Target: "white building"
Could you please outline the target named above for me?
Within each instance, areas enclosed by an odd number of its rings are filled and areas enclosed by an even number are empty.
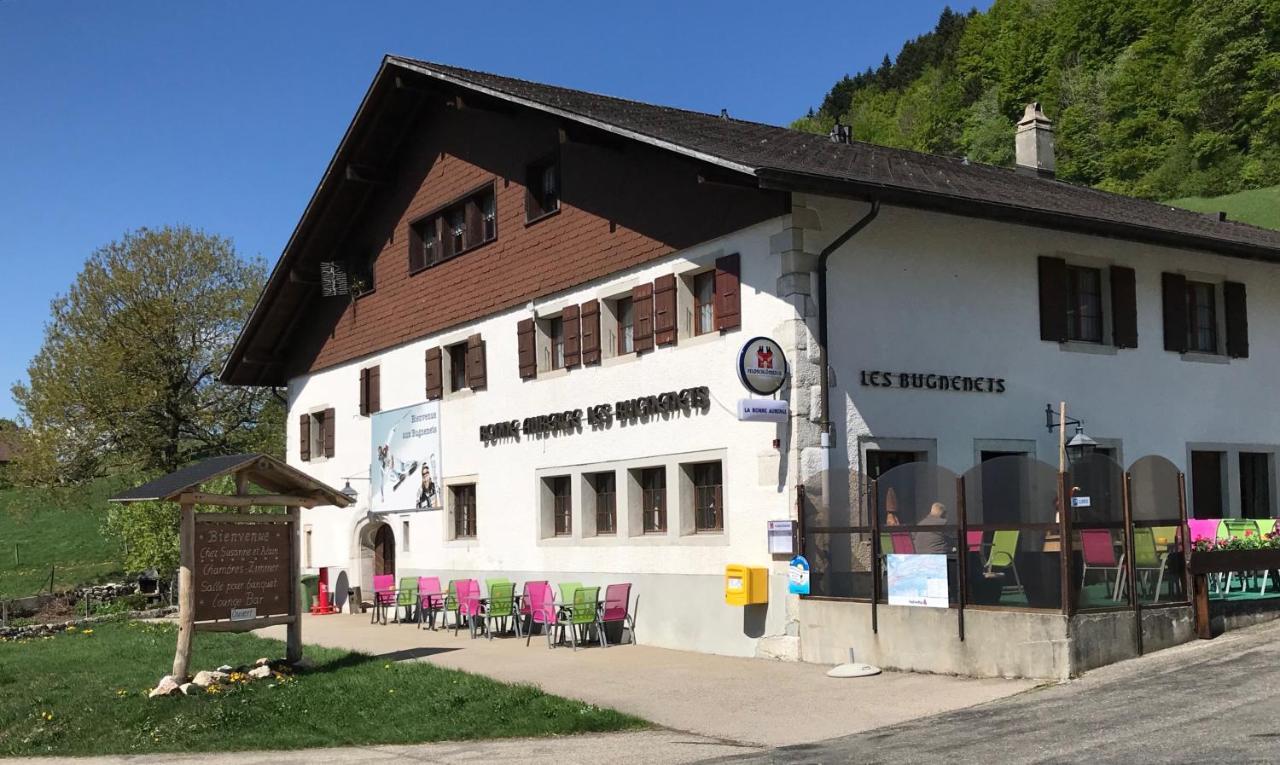
[[[814,592],[807,598],[787,594],[787,555],[768,553],[766,522],[804,519],[810,529],[864,526],[867,479],[906,461],[932,463],[960,474],[996,454],[1028,454],[1057,465],[1059,437],[1045,428],[1044,405],[1063,401],[1118,464],[1160,454],[1184,471],[1199,515],[1276,515],[1275,455],[1280,436],[1268,393],[1279,372],[1280,234],[1053,181],[1052,140],[1043,133],[1019,139],[1021,171],[1005,170],[391,57],[385,60],[224,369],[228,384],[288,386],[290,462],[331,485],[350,484],[358,493],[357,511],[320,508],[304,512],[304,567],[330,566],[341,603],[348,585],[369,591],[373,574],[631,583],[641,643],[719,653],[844,661],[850,647],[889,666],[987,674],[1058,675],[1081,668],[1054,652],[996,646],[1002,634],[1030,629],[1025,643],[1067,641],[1071,614],[1029,626],[1021,611],[972,611],[965,645],[923,647],[885,633],[903,617],[949,636],[958,611],[880,606],[880,631],[871,633],[868,609],[828,568],[859,557],[812,554]],[[758,335],[777,340],[790,362],[787,423],[739,422],[738,350]],[[387,485],[375,450],[388,442],[385,413],[411,406],[439,431],[429,453],[400,465]],[[743,607],[724,604],[726,564],[768,567],[768,604]],[[422,483],[422,465],[430,466],[441,510],[386,502],[388,485]],[[820,271],[826,262],[830,428],[825,436],[820,345]],[[323,297],[320,263],[343,263],[360,297]],[[848,532],[804,532],[807,545],[856,544]],[[1024,131],[1052,129],[1031,109]]]

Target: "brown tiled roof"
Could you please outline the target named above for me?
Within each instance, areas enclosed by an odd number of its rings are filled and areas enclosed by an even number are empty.
[[[417,60],[392,56],[387,62],[466,88],[659,146],[756,177],[762,185],[862,197],[971,215],[1217,252],[1236,256],[1280,261],[1280,232],[1228,221],[1155,202],[1128,197],[1008,169],[861,142],[837,143],[821,136],[769,125],[634,101]]]

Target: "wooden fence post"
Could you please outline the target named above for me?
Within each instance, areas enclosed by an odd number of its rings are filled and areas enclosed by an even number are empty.
[[[175,656],[171,675],[177,683],[184,683],[187,677],[194,630],[194,611],[195,603],[194,580],[195,516],[194,505],[189,501],[182,501],[181,506],[180,535],[180,565],[178,581],[179,627]]]
[[[290,609],[293,619],[287,626],[286,660],[293,665],[302,659],[302,597],[300,580],[301,558],[300,531],[300,509],[294,505],[285,509],[289,518],[290,540],[290,563],[288,568]]]

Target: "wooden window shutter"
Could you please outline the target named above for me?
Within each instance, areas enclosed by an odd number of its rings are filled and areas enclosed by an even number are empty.
[[[524,319],[519,321],[517,326],[518,334],[518,360],[519,372],[521,379],[531,379],[537,377],[536,337],[534,319]]]
[[[652,350],[654,346],[653,325],[653,286],[651,282],[635,286],[632,291],[633,315],[634,326],[633,330],[634,348],[636,353]]]
[[[1136,292],[1136,278],[1134,269],[1113,265],[1110,269],[1111,301],[1113,320],[1113,343],[1118,348],[1138,348]]]
[[[561,315],[564,332],[564,365],[567,369],[579,366],[581,362],[581,345],[580,314],[579,307],[575,304],[564,308]]]
[[[311,458],[311,416],[308,414],[302,414],[299,421],[300,441],[300,459],[308,462]]]
[[[1226,350],[1229,357],[1236,358],[1248,358],[1249,352],[1246,288],[1243,283],[1227,281],[1223,284],[1224,306],[1224,314],[1226,329]]]
[[[1038,263],[1040,321],[1040,335],[1043,341],[1064,342],[1068,339],[1067,316],[1067,268],[1065,259],[1047,256],[1039,256]]]
[[[1164,332],[1164,344],[1167,351],[1183,353],[1187,351],[1187,296],[1186,279],[1182,274],[1162,273],[1163,328]]]
[[[581,352],[583,365],[592,365],[600,363],[601,359],[600,330],[600,308],[599,301],[594,299],[582,304],[580,311],[581,333]]]
[[[440,347],[427,348],[425,355],[426,382],[425,393],[427,399],[432,400],[441,398],[443,394],[442,352]]]
[[[466,230],[463,248],[474,247],[483,241],[483,213],[480,203],[480,196],[478,195],[467,200],[465,204],[465,224]]]
[[[715,291],[714,305],[716,330],[724,330],[741,327],[740,288],[740,257],[737,253],[721,257],[716,260]]]
[[[325,410],[323,419],[324,427],[324,457],[331,458],[335,456],[336,442],[336,414],[335,409],[331,408]]]
[[[468,337],[466,351],[466,378],[468,387],[474,390],[486,388],[487,384],[487,369],[485,344],[480,334],[474,334]]]
[[[369,412],[369,369],[360,369],[359,396],[359,414],[362,416],[368,416]]]
[[[408,233],[409,267],[410,273],[426,268],[425,252],[421,229],[425,225],[429,225],[430,221],[424,223],[420,222],[409,226]]]
[[[368,408],[370,413],[375,413],[381,411],[380,402],[380,366],[375,366],[368,369]]]
[[[671,345],[677,343],[677,335],[676,308],[677,302],[676,279],[675,275],[664,275],[655,280],[654,287],[654,332],[656,344],[660,346]]]

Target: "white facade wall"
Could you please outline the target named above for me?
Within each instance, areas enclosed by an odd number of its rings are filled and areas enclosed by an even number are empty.
[[[441,403],[442,473],[448,507],[448,484],[477,483],[477,539],[451,540],[450,513],[437,511],[380,514],[397,538],[397,576],[440,575],[442,582],[463,575],[506,575],[515,580],[581,581],[592,586],[632,581],[639,642],[728,654],[754,655],[757,637],[785,632],[782,574],[772,576],[776,600],[765,609],[726,606],[722,594],[725,563],[771,566],[766,546],[766,520],[791,518],[782,450],[772,447],[775,437],[786,443],[785,426],[736,421],[736,402],[747,395],[735,375],[736,353],[751,336],[774,334],[792,315],[790,306],[772,297],[779,274],[778,259],[770,255],[769,239],[784,223],[780,218],[536,304],[538,316],[554,315],[566,305],[621,296],[637,284],[714,265],[717,256],[740,252],[742,329],[696,337],[681,336],[676,346],[606,360],[599,366],[540,373],[536,380],[521,381],[517,366],[517,322],[531,315],[524,307],[291,381],[289,388],[289,462],[336,487],[348,481],[360,494],[354,509],[320,508],[304,512],[303,525],[311,528],[311,568],[327,564],[344,570],[348,582],[370,591],[367,566],[361,567],[360,534],[369,524],[370,419],[358,414],[359,369],[377,364],[381,369],[381,407],[385,411],[424,401],[424,350],[461,341],[477,331],[487,343],[488,389],[447,395]],[[607,463],[610,468],[667,465],[668,534],[646,536],[627,528],[624,472],[618,474],[618,535],[611,537],[583,537],[584,515],[595,511],[582,502],[581,482],[574,480],[574,537],[554,538],[540,526],[541,476],[574,473]],[[584,421],[582,431],[482,444],[479,426],[698,386],[710,388],[710,410],[595,430]],[[726,527],[721,534],[694,534],[682,529],[681,514],[691,517],[692,507],[680,501],[676,471],[680,462],[722,459]],[[336,408],[336,454],[332,459],[298,460],[298,414],[328,407]],[[410,548],[403,550],[403,522],[410,523]]]

